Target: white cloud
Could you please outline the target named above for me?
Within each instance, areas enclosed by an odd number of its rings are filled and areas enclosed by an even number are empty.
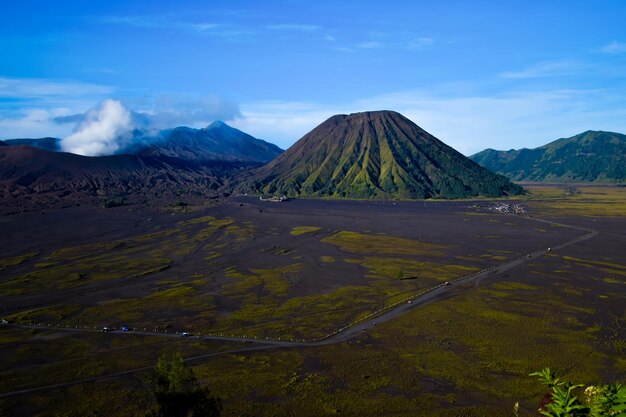
[[[29,138],[38,138],[50,136],[55,137],[60,137],[68,134],[71,130],[71,126],[58,124],[53,119],[69,115],[72,112],[66,108],[56,108],[51,110],[37,109],[26,110],[19,114],[12,117],[0,117],[0,139]]]
[[[331,116],[341,112],[343,108],[312,103],[271,101],[263,101],[242,105],[242,117],[229,123],[233,126],[254,136],[274,143],[282,148],[287,148],[306,133]]]
[[[376,49],[384,47],[382,46],[384,45],[380,42],[376,41],[366,41],[368,42],[364,42],[357,45],[357,47],[365,49]]]
[[[164,129],[183,125],[191,127],[205,127],[215,120],[230,121],[242,116],[238,104],[214,95],[209,95],[198,98],[191,98],[185,95],[173,94],[159,94],[147,103],[132,106],[137,120],[141,127]]]
[[[503,72],[500,77],[512,79],[523,79],[538,78],[555,77],[573,75],[578,73],[585,68],[585,64],[573,61],[565,60],[560,61],[555,61],[541,62],[519,71]]]
[[[434,42],[433,38],[427,37],[418,37],[420,38],[413,39],[408,42],[407,49],[412,50],[421,50],[426,49],[431,46]]]
[[[110,99],[113,91],[111,87],[66,80],[33,79],[0,77],[0,96],[10,100],[0,101],[0,139],[8,139],[24,137],[42,137],[46,136],[65,137],[69,135],[77,122],[82,123],[93,118],[93,104]],[[123,100],[128,103],[134,126],[145,128],[170,128],[182,125],[194,127],[204,127],[216,120],[229,121],[241,116],[238,104],[214,95],[201,97],[178,94],[158,94],[160,95]],[[113,147],[105,146],[100,150],[87,152],[110,153]]]
[[[104,101],[96,108],[90,110],[86,113],[84,121],[80,124],[75,132],[61,140],[61,147],[64,151],[87,156],[107,155],[112,154],[126,144],[123,141],[124,133],[129,132],[132,127],[131,123],[132,119],[130,111],[123,106],[121,102],[109,99]]]
[[[626,103],[623,98],[600,90],[552,90],[519,92],[492,96],[469,95],[465,96],[450,96],[422,91],[406,91],[372,97],[336,105],[320,103],[266,102],[251,103],[242,105],[243,118],[233,123],[237,127],[253,135],[273,142],[285,149],[332,115],[377,110],[392,110],[400,112],[424,129],[462,153],[469,155],[487,148],[505,149],[540,146],[557,138],[572,136],[590,129],[626,132]]]
[[[55,96],[71,96],[98,95],[111,93],[114,89],[107,86],[71,81],[60,81],[44,79],[8,78],[4,77],[0,77],[0,96],[4,97],[24,99],[27,98],[37,98]]]
[[[598,52],[610,54],[621,54],[626,53],[626,43],[616,42],[618,41],[614,41],[602,47],[598,50]]]
[[[316,25],[302,24],[278,24],[274,25],[270,25],[266,26],[267,29],[274,30],[296,31],[300,31],[309,32],[318,30],[320,27]]]
[[[203,32],[207,31],[214,30],[220,27],[222,25],[215,23],[210,23],[205,22],[201,23],[192,23],[188,25],[188,27],[198,32]]]
[[[198,21],[181,19],[181,16],[176,14],[165,14],[163,15],[146,15],[124,16],[112,16],[106,17],[101,20],[103,23],[122,25],[139,28],[152,29],[167,29],[201,35],[205,35],[223,38],[236,38],[242,36],[253,34],[249,29],[244,29],[225,23],[210,21]]]

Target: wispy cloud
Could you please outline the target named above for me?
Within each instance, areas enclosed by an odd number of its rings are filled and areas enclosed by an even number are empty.
[[[110,16],[102,19],[103,23],[123,25],[140,28],[155,29],[167,29],[196,34],[226,38],[235,38],[240,36],[253,34],[254,32],[248,28],[241,28],[234,25],[221,22],[192,20],[181,20],[180,16],[174,15],[138,15],[134,16]]]
[[[287,31],[291,31],[310,32],[319,30],[321,26],[306,24],[277,24],[273,25],[269,25],[265,27],[270,30]]]
[[[50,136],[57,137],[62,137],[70,133],[72,126],[67,124],[62,124],[55,122],[56,118],[67,116],[71,111],[66,108],[54,108],[49,110],[41,109],[33,109],[25,110],[19,114],[7,117],[0,116],[0,139],[25,138],[37,138]]]
[[[205,22],[201,23],[192,23],[187,26],[195,31],[200,32],[212,31],[221,27],[221,25],[216,23],[210,23]]]
[[[349,45],[345,45],[341,47],[335,47],[334,49],[345,52],[355,52],[359,50],[363,51],[380,49],[400,51],[407,50],[416,51],[430,49],[434,43],[434,39],[426,36],[415,37],[402,33],[377,32],[369,34],[374,38],[371,40]],[[334,37],[331,37],[334,42]]]
[[[614,41],[598,49],[597,52],[599,52],[609,54],[621,54],[626,53],[626,43],[616,42],[618,41]]]
[[[585,65],[579,62],[567,60],[560,61],[554,61],[540,62],[522,70],[517,71],[503,72],[500,77],[512,79],[523,79],[540,78],[564,76],[577,74],[582,70]]]
[[[14,78],[0,77],[0,97],[6,97],[23,99],[28,98],[40,98],[52,96],[73,96],[96,95],[109,94],[115,90],[111,87],[74,81],[40,79]]]
[[[358,48],[367,49],[378,49],[383,47],[384,46],[381,42],[377,41],[366,41],[368,42],[364,42],[357,45]]]
[[[291,102],[262,102],[242,104],[242,118],[235,121],[234,125],[256,136],[272,141],[285,148],[332,115],[384,109],[398,111],[449,145],[467,155],[473,154],[486,148],[499,148],[506,139],[507,147],[536,147],[558,138],[572,136],[586,130],[593,129],[626,132],[626,99],[603,90],[564,90],[530,91],[506,93],[491,96],[479,95],[452,96],[431,91],[420,91],[414,90],[376,96],[339,104]]]
[[[73,126],[86,120],[87,110],[92,109],[96,103],[102,103],[119,93],[112,87],[66,80],[33,79],[0,77],[0,119],[0,138],[33,137],[51,136],[64,137],[70,133]],[[216,120],[232,120],[241,116],[238,103],[213,95],[198,96],[178,94],[158,94],[153,96],[124,100],[133,117],[133,126],[145,128],[167,128],[183,125],[195,127],[203,127]]]
[[[205,127],[212,122],[217,120],[230,121],[241,117],[239,105],[234,102],[215,95],[208,95],[201,97],[191,97],[179,94],[159,94],[143,105],[132,106],[137,124],[142,124],[138,127],[164,129],[183,125],[193,127]]]
[[[422,50],[431,47],[434,42],[433,38],[427,37],[421,37],[410,40],[407,45],[407,49],[412,50]]]

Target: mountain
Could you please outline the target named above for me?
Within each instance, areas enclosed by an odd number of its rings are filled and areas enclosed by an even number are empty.
[[[253,137],[220,121],[216,121],[206,128],[198,129],[186,127],[179,127],[157,131],[135,129],[129,144],[116,153],[156,157],[162,156],[192,161],[240,161],[264,163],[269,162],[281,153],[282,149],[273,144]],[[25,145],[56,152],[61,152],[61,139],[47,137],[39,139],[9,139],[3,141],[9,146],[21,146]]]
[[[10,146],[24,146],[22,145],[30,146],[50,151],[60,151],[60,139],[56,138],[48,137],[43,138],[35,139],[12,139],[4,140],[5,143]]]
[[[588,131],[572,137],[560,139],[538,148],[503,151],[488,149],[471,156],[472,160],[486,168],[506,176],[512,180],[521,181],[582,182],[624,182],[626,178],[626,135],[611,132],[597,131]]]
[[[275,160],[257,170],[246,179],[246,185],[241,190],[271,194],[284,194],[290,196],[324,196],[358,198],[458,198],[482,195],[491,197],[524,193],[522,188],[508,181],[505,177],[494,174],[478,165],[425,131],[400,114],[392,111],[377,111],[333,116],[307,134]]]
[[[154,202],[169,204],[181,201],[201,202],[221,194],[220,190],[235,173],[252,165],[225,161],[217,161],[198,164],[175,158],[160,158],[131,155],[119,155],[96,157],[87,157],[68,153],[52,152],[28,146],[0,146],[0,213],[4,214],[26,210],[34,210],[82,205],[95,205],[125,202]]]
[[[181,201],[205,201],[228,190],[231,179],[240,171],[258,167],[282,152],[280,148],[246,134],[223,123],[217,122],[204,129],[178,128],[161,131],[153,135],[143,132],[134,132],[136,140],[123,154],[95,157],[87,157],[68,153],[45,150],[43,144],[53,144],[53,138],[4,141],[11,146],[0,146],[0,211],[5,213],[26,210],[87,204],[87,205],[145,201],[162,201],[169,204]]]
[[[195,161],[241,161],[267,163],[283,152],[277,146],[249,135],[220,121],[216,121],[206,128],[200,129],[181,127],[159,131],[155,135],[148,132],[136,131],[131,146],[121,152],[144,156],[152,156],[156,157],[163,156]]]

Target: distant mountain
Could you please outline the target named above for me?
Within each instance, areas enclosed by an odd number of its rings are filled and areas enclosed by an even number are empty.
[[[144,156],[164,156],[196,161],[241,161],[267,163],[283,152],[278,146],[253,137],[218,120],[206,128],[200,129],[195,129],[187,127],[180,127],[160,131],[154,134],[148,132],[136,131],[131,146],[121,152]]]
[[[10,146],[24,146],[24,145],[55,152],[61,150],[60,145],[60,139],[56,138],[48,137],[43,138],[35,139],[12,139],[4,140],[5,143]]]
[[[626,182],[626,135],[616,133],[600,131],[588,131],[569,138],[560,139],[538,148],[503,151],[488,149],[471,156],[472,160],[490,170],[506,176],[512,180],[519,181],[583,182]]]
[[[284,151],[273,144],[253,137],[220,121],[216,121],[206,128],[198,129],[186,127],[179,127],[157,131],[143,130],[138,129],[134,131],[129,145],[119,150],[116,154],[126,154],[157,157],[162,156],[192,161],[240,161],[265,163],[270,161]],[[10,146],[30,146],[50,151],[61,152],[61,140],[57,138],[47,137],[39,139],[9,139],[3,141]]]
[[[289,196],[323,196],[357,198],[459,198],[483,195],[491,197],[523,193],[523,188],[508,181],[505,177],[494,174],[478,165],[425,131],[400,114],[390,111],[377,111],[333,116],[307,134],[280,156],[250,175],[242,189],[270,194],[285,194]]]
[[[105,204],[109,201],[128,201],[161,200],[171,203],[182,199],[201,201],[220,195],[222,189],[227,192],[232,177],[240,171],[258,167],[282,152],[280,148],[246,134],[217,121],[205,129],[178,128],[162,131],[152,135],[142,132],[135,132],[135,139],[132,148],[127,148],[124,154],[96,157],[86,157],[64,152],[54,152],[43,148],[55,142],[54,138],[9,140],[4,142],[11,146],[0,146],[0,213],[55,207],[64,207],[79,204]]]

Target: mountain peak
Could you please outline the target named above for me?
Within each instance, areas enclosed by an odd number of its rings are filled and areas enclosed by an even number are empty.
[[[283,154],[257,171],[253,187],[258,191],[274,194],[347,197],[352,198],[454,198],[481,195],[495,196],[522,193],[521,188],[482,168],[422,129],[405,117],[395,111],[371,111],[331,117],[303,137]]]
[[[187,127],[179,127],[158,132],[155,137],[151,136],[142,138],[143,145],[138,153],[142,155],[157,155],[194,161],[245,161],[259,164],[269,162],[283,151],[275,145],[256,138],[235,128],[229,126],[221,121],[215,121],[206,128],[198,129]]]
[[[214,129],[226,127],[231,128],[233,128],[221,120],[217,120],[208,125],[206,129]]]

